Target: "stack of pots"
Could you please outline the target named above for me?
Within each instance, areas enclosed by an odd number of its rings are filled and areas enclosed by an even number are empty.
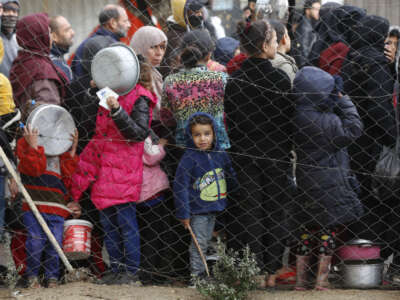
[[[384,263],[380,256],[380,247],[371,241],[362,239],[354,239],[339,249],[338,254],[342,261],[341,267],[340,267],[342,275],[343,285],[348,288],[365,289],[378,287],[382,284]]]

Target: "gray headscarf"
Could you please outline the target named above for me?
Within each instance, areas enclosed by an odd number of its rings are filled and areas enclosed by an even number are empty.
[[[131,40],[130,46],[133,48],[136,53],[141,55],[145,57],[147,52],[150,47],[158,45],[163,42],[167,41],[167,37],[164,32],[156,27],[152,26],[142,26],[136,31]]]
[[[156,27],[152,26],[141,26],[135,33],[132,38],[130,45],[138,55],[146,56],[148,49],[154,46],[158,45],[163,42],[167,42],[167,37],[164,32]],[[152,72],[153,90],[156,95],[158,99],[156,106],[153,111],[153,119],[158,120],[159,118],[159,112],[161,104],[161,99],[163,82],[162,77],[158,70],[153,67]]]

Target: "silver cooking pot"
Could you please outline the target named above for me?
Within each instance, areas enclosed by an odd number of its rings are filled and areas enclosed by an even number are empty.
[[[366,289],[379,287],[382,284],[384,264],[382,260],[362,260],[360,261],[347,261],[340,266],[341,270],[343,283],[346,288]]]
[[[124,95],[129,93],[135,86],[139,80],[140,72],[140,68],[139,61],[133,49],[130,47],[122,43],[116,43],[99,51],[93,59],[91,66],[91,72],[92,78],[99,89],[106,87],[109,87],[119,95]]]
[[[33,128],[37,128],[39,132],[38,145],[44,147],[45,154],[49,156],[57,156],[69,150],[72,145],[72,141],[71,136],[74,132],[75,128],[75,124],[71,115],[67,110],[60,106],[52,104],[41,104],[34,109],[29,115],[26,124],[31,126]]]

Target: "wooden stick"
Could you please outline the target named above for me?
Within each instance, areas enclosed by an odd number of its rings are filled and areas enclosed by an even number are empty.
[[[188,229],[191,235],[195,245],[201,257],[203,263],[205,267],[206,272],[208,277],[210,277],[210,275],[207,263],[203,253],[201,249],[197,239],[189,223],[188,225]]]
[[[57,252],[64,264],[66,268],[69,272],[74,271],[73,267],[69,262],[54,236],[50,230],[47,224],[38,210],[31,197],[20,180],[19,176],[17,174],[11,164],[8,158],[2,148],[0,146],[0,155],[6,166],[8,170],[17,183],[18,186],[29,206],[34,215],[49,239],[51,243]]]

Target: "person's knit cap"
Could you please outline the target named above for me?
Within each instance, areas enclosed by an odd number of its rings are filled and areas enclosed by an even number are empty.
[[[185,33],[185,34],[181,43],[181,48],[182,50],[189,46],[194,46],[198,48],[202,53],[204,55],[209,54],[207,53],[213,52],[215,46],[213,41],[207,29],[198,29]]]
[[[204,6],[204,2],[200,0],[192,0],[194,1],[190,1],[190,4],[189,2],[187,8],[193,11],[197,11],[203,8]]]
[[[0,2],[3,6],[8,3],[16,3],[20,8],[21,6],[19,0],[0,0]]]
[[[216,48],[214,52],[214,58],[217,62],[226,66],[228,62],[232,59],[236,50],[239,46],[239,41],[233,38],[229,37],[225,37],[217,40],[216,44]]]

